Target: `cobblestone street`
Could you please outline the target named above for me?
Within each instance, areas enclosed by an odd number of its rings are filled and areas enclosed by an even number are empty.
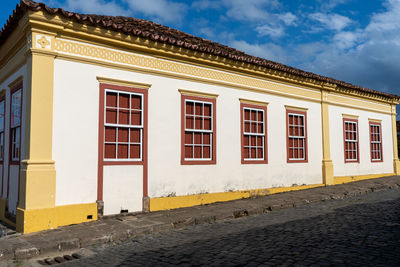
[[[400,189],[392,189],[368,194],[343,200],[331,200],[299,207],[270,212],[266,214],[225,221],[212,224],[196,226],[143,236],[117,244],[100,245],[87,248],[94,254],[59,266],[166,266],[173,265],[188,266],[192,265],[205,266],[238,266],[242,265],[253,266],[273,266],[277,265],[314,266],[344,265],[359,266],[400,266]]]

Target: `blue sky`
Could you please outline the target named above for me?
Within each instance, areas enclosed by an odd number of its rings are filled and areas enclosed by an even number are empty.
[[[175,0],[45,0],[43,2],[53,7],[60,7],[74,12],[131,16],[150,20],[208,39],[230,46],[250,54],[316,73],[370,88],[400,95],[400,0],[367,1],[363,0],[213,0],[197,0],[191,1]],[[7,0],[2,2],[0,13],[0,23],[4,24],[6,20],[19,0]]]

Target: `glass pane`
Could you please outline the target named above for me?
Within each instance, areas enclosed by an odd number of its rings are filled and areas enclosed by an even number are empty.
[[[128,158],[128,145],[126,144],[118,144],[118,158],[120,159],[124,159]]]
[[[263,157],[263,149],[262,148],[258,148],[257,151],[257,158],[258,158],[262,159]]]
[[[244,119],[246,120],[250,120],[250,110],[246,109],[244,111]]]
[[[210,148],[209,146],[205,146],[204,148],[203,146],[203,158],[210,158]]]
[[[129,123],[129,111],[127,110],[119,110],[118,115],[119,113],[119,119],[118,124],[123,124],[128,125]]]
[[[244,158],[249,158],[249,148],[244,148]]]
[[[109,107],[117,107],[117,93],[111,92],[107,92],[106,95],[106,106]]]
[[[252,121],[256,121],[257,119],[256,118],[256,114],[257,112],[253,110],[251,110],[251,119]]]
[[[4,103],[6,102],[2,101],[0,103],[0,132],[4,131],[4,115],[5,117],[4,108]]]
[[[254,148],[252,148],[250,149],[251,153],[251,158],[254,158],[252,159],[256,158],[256,149]]]
[[[115,159],[116,157],[116,145],[114,144],[105,144],[105,150],[104,157],[107,159]]]
[[[192,102],[186,102],[186,114],[194,115],[194,103]]]
[[[119,107],[121,108],[125,108],[129,109],[130,107],[129,108],[129,103],[130,95],[129,94],[119,93]]]
[[[209,104],[204,104],[204,116],[211,116],[211,106],[213,105]]]
[[[204,119],[204,130],[211,130],[211,119]]]
[[[20,89],[15,92],[12,95],[11,104],[12,102],[11,109],[11,127],[21,126],[20,118],[21,120],[21,89]]]
[[[193,158],[193,147],[191,146],[185,146],[185,158]]]
[[[262,143],[263,140],[263,137],[257,137],[257,146],[262,146],[263,145],[263,141]]]
[[[258,111],[257,118],[258,122],[263,122],[263,112],[262,111]]]
[[[210,142],[211,134],[207,133],[204,133],[203,136],[203,144],[210,144]]]
[[[199,117],[196,117],[195,120],[195,129],[203,129],[203,118]]]
[[[201,153],[201,146],[195,146],[194,149],[194,158],[202,158]]]
[[[106,123],[110,123],[115,124],[117,123],[117,111],[113,109],[107,109],[106,112]]]
[[[141,109],[142,105],[141,104],[141,96],[135,95],[131,95],[131,109]]]
[[[264,133],[264,128],[263,130],[264,126],[263,128],[263,123],[259,123],[257,124],[258,130],[257,128],[257,133]]]
[[[195,115],[203,115],[203,109],[202,105],[204,104],[201,103],[195,103]]]
[[[250,140],[249,142],[250,137],[248,136],[244,136],[244,146],[249,146],[249,144]]]
[[[127,128],[118,128],[118,142],[129,142],[129,129]]]
[[[193,133],[191,133],[185,132],[185,144],[193,144]]]
[[[244,131],[246,132],[250,132],[250,123],[249,122],[245,122],[244,125],[244,129],[245,127]]]
[[[133,143],[140,143],[140,131],[142,130],[138,129],[130,129],[130,142]]]
[[[112,127],[105,127],[105,141],[108,142],[115,142],[116,140],[116,128]]]
[[[256,146],[256,137],[252,136],[253,137],[250,137],[251,142],[251,146]]]
[[[130,145],[130,158],[136,159],[140,159],[140,145],[136,144],[134,145]]]
[[[194,118],[192,117],[186,117],[186,129],[194,129]]]
[[[135,125],[140,126],[142,122],[141,121],[141,112],[139,111],[131,111],[131,125]]]
[[[194,133],[194,143],[197,144],[202,144],[202,134],[200,133]]]

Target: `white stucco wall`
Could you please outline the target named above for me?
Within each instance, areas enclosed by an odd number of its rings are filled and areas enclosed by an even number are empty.
[[[334,176],[348,176],[374,174],[393,173],[393,141],[392,134],[391,115],[376,113],[354,109],[330,105],[329,108],[329,115],[331,146],[331,156],[334,167]],[[343,128],[343,114],[354,115],[359,116],[358,120],[359,134],[359,143],[360,163],[345,163],[344,159]],[[369,119],[382,120],[382,138],[383,162],[371,162],[370,152]]]
[[[234,89],[230,88],[108,68],[56,59],[55,64],[53,141],[53,156],[56,163],[57,179],[56,188],[56,205],[95,202],[97,197],[97,175],[99,84],[95,76],[152,84],[149,90],[148,155],[148,170],[149,196],[153,197],[227,191],[321,183],[321,161],[322,153],[320,105],[316,103]],[[180,138],[181,96],[177,89],[193,90],[208,93],[219,94],[216,105],[217,123],[217,165],[180,165],[181,137]],[[269,164],[241,165],[240,144],[240,105],[239,98],[269,102],[267,118],[268,158]],[[105,212],[123,209],[134,210],[141,205],[141,189],[142,175],[139,169],[129,171],[120,166],[106,166],[104,170],[104,192]],[[285,105],[307,108],[308,134],[308,144],[309,150],[308,163],[286,163],[286,128]],[[140,194],[135,205],[126,200],[127,196],[135,197]],[[135,193],[131,188],[141,188]]]
[[[25,130],[25,125],[26,99],[26,86],[27,82],[26,71],[26,65],[24,65],[16,71],[0,84],[0,90],[6,89],[6,101],[5,110],[6,114],[5,119],[5,127],[4,150],[4,168],[2,168],[2,172],[1,176],[3,180],[3,188],[1,188],[0,193],[2,198],[7,198],[7,186],[9,189],[9,197],[7,203],[9,211],[14,214],[16,213],[16,208],[18,200],[19,174],[19,166],[12,165],[9,170],[10,146],[9,142],[10,138],[10,106],[11,102],[10,89],[8,85],[16,80],[20,77],[23,76],[22,82],[23,86],[22,93],[22,108],[21,131],[21,159],[23,159],[24,150]],[[8,186],[8,181],[10,181],[10,185]]]

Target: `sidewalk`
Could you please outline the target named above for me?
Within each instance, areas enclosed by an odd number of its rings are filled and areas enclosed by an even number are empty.
[[[193,207],[135,215],[120,216],[83,224],[67,226],[32,234],[18,235],[0,238],[0,260],[19,259],[26,259],[45,254],[78,249],[87,246],[121,240],[140,235],[198,224],[209,223],[226,219],[231,219],[264,213],[275,210],[298,206],[306,205],[310,203],[324,201],[330,199],[340,199],[381,190],[386,190],[400,187],[400,176],[391,176],[389,177],[360,181],[346,184],[295,191],[253,198]]]

